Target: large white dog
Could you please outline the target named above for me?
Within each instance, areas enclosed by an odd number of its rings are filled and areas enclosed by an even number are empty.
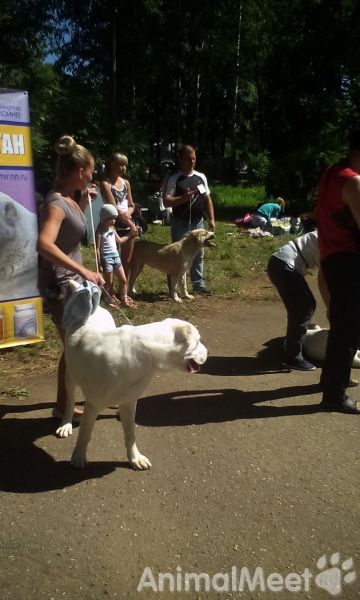
[[[318,327],[317,325],[307,331],[303,344],[303,348],[308,358],[316,361],[323,362],[325,359],[326,349],[329,331],[330,330]],[[353,360],[352,367],[355,368],[360,368],[360,351],[357,351]]]
[[[123,428],[128,458],[132,467],[136,469],[147,469],[152,465],[147,457],[140,453],[135,442],[135,416],[137,400],[144,391],[156,371],[163,369],[178,369],[189,372],[197,372],[207,358],[207,350],[201,342],[198,330],[191,324],[181,320],[169,318],[159,322],[137,326],[125,325],[117,329],[110,313],[101,307],[97,307],[99,298],[99,289],[86,281],[85,288],[73,282],[73,288],[77,288],[68,301],[64,311],[65,343],[65,353],[67,368],[67,387],[69,399],[63,421],[56,433],[60,437],[66,437],[72,433],[72,421],[75,386],[81,387],[85,400],[84,413],[82,417],[78,439],[70,461],[74,467],[81,468],[85,466],[87,448],[95,421],[101,410],[115,403],[119,405],[119,413]],[[90,296],[95,288],[96,298]]]

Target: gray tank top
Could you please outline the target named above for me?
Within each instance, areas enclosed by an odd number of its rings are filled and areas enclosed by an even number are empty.
[[[46,217],[48,207],[52,206],[56,206],[62,209],[65,214],[65,217],[61,224],[55,244],[68,256],[77,263],[82,264],[81,255],[81,241],[84,237],[86,230],[86,217],[78,206],[71,206],[59,193],[52,193],[46,200],[44,208],[44,216]],[[64,267],[54,265],[46,259],[40,256],[39,259],[39,287],[42,288],[49,286],[49,284],[60,284],[65,283],[70,278],[79,280],[80,277]],[[40,218],[40,223],[44,220]]]

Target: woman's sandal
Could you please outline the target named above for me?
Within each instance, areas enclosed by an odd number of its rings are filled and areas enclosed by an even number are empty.
[[[120,306],[121,308],[121,304],[120,302],[116,297],[114,294],[111,298],[110,296],[104,299],[104,301],[107,307],[114,310],[119,310]]]
[[[118,310],[119,309],[119,305],[112,302],[109,302],[109,304],[107,304],[107,308],[114,310]]]
[[[121,300],[121,306],[125,308],[129,308],[136,309],[138,308],[138,304],[133,301],[132,298],[128,297],[125,297],[127,298]]]

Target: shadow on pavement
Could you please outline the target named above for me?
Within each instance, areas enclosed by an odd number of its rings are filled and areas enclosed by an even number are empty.
[[[128,462],[91,461],[84,470],[76,470],[71,467],[69,461],[57,461],[45,450],[36,445],[36,440],[49,436],[54,436],[54,418],[11,418],[1,419],[0,426],[0,490],[15,493],[36,493],[60,489],[77,484],[84,480],[100,478],[119,468],[129,468]],[[7,412],[24,412],[47,408],[45,403],[18,407],[7,406]]]
[[[177,391],[143,398],[138,401],[136,423],[151,427],[172,426],[184,426],[192,424],[218,423],[242,419],[263,418],[311,414],[319,412],[319,404],[292,403],[291,398],[302,397],[320,392],[318,384],[308,384],[262,390],[246,391],[233,388]],[[12,413],[18,414],[51,408],[54,404],[41,402],[27,405],[9,404],[0,407],[0,417],[8,416],[0,420],[0,490],[16,493],[34,493],[65,488],[89,479],[100,478],[119,468],[129,468],[128,462],[91,461],[85,470],[74,470],[68,461],[55,461],[51,454],[36,445],[38,439],[54,436],[54,419],[46,417],[25,418],[11,417]],[[267,348],[259,354],[259,358],[243,357],[210,357],[203,370],[204,374],[229,375],[257,375],[271,371],[275,364],[279,365],[279,355],[282,351],[282,337],[267,343]],[[261,404],[262,402],[285,400],[287,404],[281,405]],[[102,414],[99,419],[114,418]]]
[[[259,391],[244,391],[237,389],[189,390],[164,394],[143,398],[138,401],[136,423],[147,426],[183,426],[193,424],[203,424],[211,422],[223,422],[241,419],[263,418],[296,415],[312,414],[320,411],[319,404],[289,404],[289,398],[319,393],[319,384],[309,384],[304,386],[299,385]],[[286,406],[259,405],[258,403],[283,399],[287,401]]]
[[[288,368],[281,366],[284,359],[284,353],[283,349],[284,337],[278,337],[270,340],[264,344],[265,348],[259,351],[256,357],[228,356],[209,356],[205,364],[201,369],[201,373],[204,374],[219,376],[242,376],[261,375],[274,373],[289,372]]]

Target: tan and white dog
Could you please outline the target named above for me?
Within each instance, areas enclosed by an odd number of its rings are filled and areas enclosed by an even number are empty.
[[[143,393],[156,371],[174,369],[192,373],[198,371],[207,358],[207,350],[201,342],[198,330],[191,324],[181,320],[168,318],[162,321],[138,326],[125,325],[117,328],[109,312],[99,306],[91,315],[91,305],[79,288],[79,284],[73,283],[73,288],[77,288],[67,303],[72,302],[70,309],[74,309],[78,321],[71,325],[71,314],[66,327],[65,342],[65,355],[67,367],[67,377],[68,405],[62,422],[56,433],[60,437],[66,437],[72,434],[72,421],[75,387],[79,386],[85,398],[84,414],[81,419],[79,435],[71,460],[73,467],[82,468],[86,463],[86,452],[96,418],[102,409],[115,404],[119,404],[119,414],[123,428],[128,458],[132,467],[136,469],[148,469],[151,465],[149,459],[140,453],[135,443],[135,416],[137,400]],[[84,316],[79,324],[79,314]]]
[[[201,229],[190,231],[186,237],[179,241],[166,245],[144,240],[138,240],[135,244],[130,263],[129,293],[133,295],[135,281],[145,265],[149,266],[167,274],[168,275],[169,293],[171,298],[180,303],[182,302],[177,291],[186,299],[192,300],[195,298],[187,292],[186,272],[190,267],[196,254],[204,247],[212,247],[216,245],[210,241],[214,239],[214,233]]]
[[[304,341],[303,346],[304,351],[309,359],[320,362],[323,362],[325,359],[326,349],[328,337],[329,330],[316,325],[307,331]],[[352,365],[353,368],[360,368],[360,351],[358,350],[355,355]]]

